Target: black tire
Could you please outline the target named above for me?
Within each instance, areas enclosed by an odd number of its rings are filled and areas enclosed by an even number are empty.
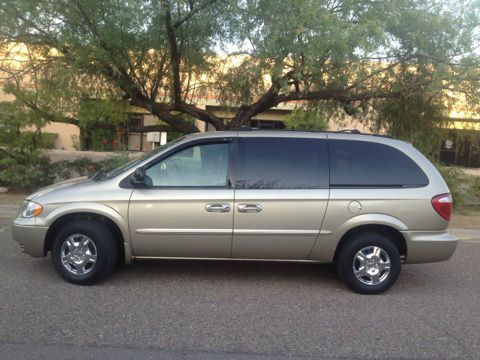
[[[386,236],[382,234],[373,232],[365,232],[352,235],[340,249],[336,261],[336,265],[337,271],[340,277],[350,288],[359,293],[364,294],[379,294],[389,289],[397,281],[401,268],[401,260],[399,252],[397,248],[391,240]],[[374,284],[368,284],[364,282],[370,282],[374,279],[367,274],[359,280],[354,271],[354,266],[360,269],[361,267],[359,260],[354,260],[358,252],[364,249],[369,249],[369,247],[376,247],[380,248],[388,255],[390,262],[390,268],[388,274],[385,269],[380,271],[379,277],[384,279],[380,283]],[[386,259],[384,256],[382,259]]]
[[[62,278],[71,283],[81,285],[90,285],[99,282],[109,275],[116,265],[117,257],[117,247],[112,233],[100,222],[84,220],[79,220],[74,222],[66,224],[58,233],[54,241],[52,249],[52,260],[54,268]],[[73,273],[66,268],[62,262],[62,247],[64,243],[70,236],[78,234],[88,237],[93,243],[95,247],[96,256],[96,260],[94,264],[88,272],[82,275],[78,275]]]

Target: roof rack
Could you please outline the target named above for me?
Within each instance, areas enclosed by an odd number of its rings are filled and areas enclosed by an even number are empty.
[[[344,129],[337,131],[340,133],[344,133],[359,134],[363,134],[357,129]]]
[[[336,131],[320,130],[303,130],[281,129],[265,129],[250,127],[245,126],[245,127],[229,129],[232,131],[284,131],[301,132],[324,133],[346,133],[358,135],[367,135],[388,138],[393,138],[389,135],[378,134],[372,133],[363,133],[357,129],[344,129]]]

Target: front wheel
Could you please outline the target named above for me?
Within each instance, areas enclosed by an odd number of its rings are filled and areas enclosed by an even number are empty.
[[[379,233],[360,233],[352,236],[345,245],[341,248],[337,258],[337,272],[350,288],[359,293],[366,294],[378,294],[383,292],[390,288],[395,282],[400,274],[401,262],[399,251],[389,238]]]
[[[84,220],[80,220],[68,224],[60,230],[55,239],[52,249],[52,261],[55,269],[63,279],[72,283],[82,285],[89,285],[100,281],[106,277],[113,269],[116,263],[117,255],[117,249],[115,241],[112,234],[105,226],[98,222]]]

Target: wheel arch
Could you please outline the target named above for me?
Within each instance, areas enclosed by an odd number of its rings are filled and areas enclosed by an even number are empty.
[[[113,235],[116,242],[119,256],[119,261],[129,263],[132,261],[132,255],[128,230],[128,228],[118,213],[116,213],[120,219],[96,208],[86,208],[84,207],[75,209],[74,208],[64,209],[65,211],[52,213],[48,218],[49,228],[45,237],[44,248],[44,255],[46,255],[52,248],[54,240],[59,231],[65,224],[80,220],[85,220],[96,221],[104,224]]]
[[[392,226],[383,224],[363,224],[352,228],[345,232],[338,243],[335,250],[334,257],[334,262],[336,262],[340,250],[344,245],[350,241],[351,236],[356,234],[368,232],[372,232],[379,233],[385,236],[395,245],[399,252],[403,263],[406,258],[408,250],[406,240],[402,233],[396,228]]]

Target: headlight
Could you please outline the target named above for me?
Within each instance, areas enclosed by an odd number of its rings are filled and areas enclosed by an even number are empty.
[[[35,217],[40,215],[42,213],[43,209],[42,205],[39,204],[32,201],[26,201],[24,204],[22,212],[22,217],[27,218]]]

